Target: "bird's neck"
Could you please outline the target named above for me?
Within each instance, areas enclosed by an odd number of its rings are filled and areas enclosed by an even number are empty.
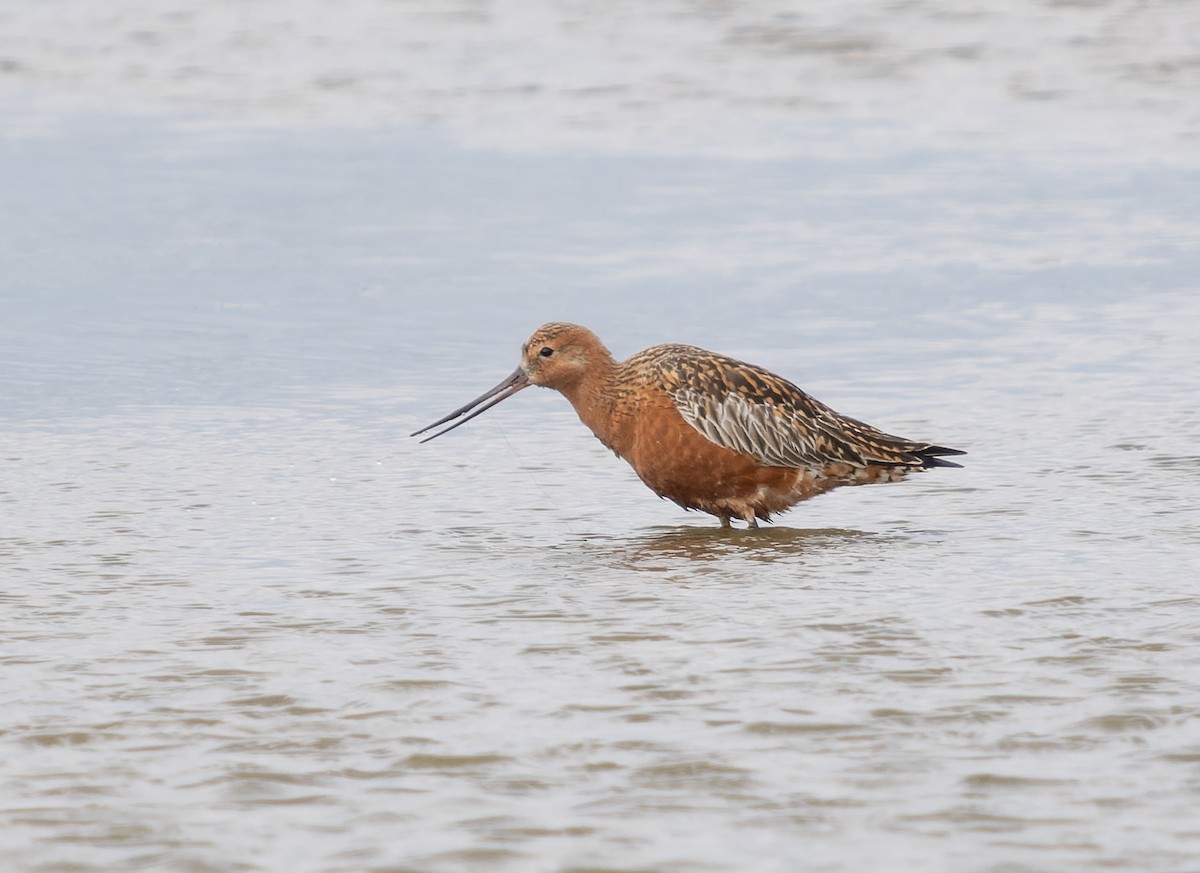
[[[604,354],[589,362],[589,366],[580,379],[560,389],[561,393],[570,401],[580,419],[598,439],[614,451],[621,455],[619,418],[615,414],[615,396],[614,386],[618,364],[605,349]]]

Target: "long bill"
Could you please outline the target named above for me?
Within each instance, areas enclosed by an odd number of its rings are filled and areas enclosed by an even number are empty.
[[[498,385],[482,395],[440,419],[409,435],[417,436],[461,416],[465,416],[459,421],[423,439],[421,443],[427,442],[456,428],[530,385],[528,378],[522,368],[518,367],[514,372]],[[478,405],[495,397],[483,406]]]

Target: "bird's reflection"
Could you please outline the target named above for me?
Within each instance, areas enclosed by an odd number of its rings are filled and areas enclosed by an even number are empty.
[[[882,536],[877,533],[841,528],[816,528],[802,529],[783,527],[732,530],[706,526],[655,528],[646,533],[628,538],[614,538],[605,542],[592,540],[592,544],[612,549],[619,561],[629,566],[643,566],[648,562],[705,562],[725,558],[769,562],[792,561],[857,542],[881,540]]]

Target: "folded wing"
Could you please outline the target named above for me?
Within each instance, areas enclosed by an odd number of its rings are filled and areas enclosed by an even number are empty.
[[[939,456],[965,454],[961,451],[897,437],[834,411],[790,382],[759,367],[690,347],[676,347],[678,352],[670,356],[670,371],[665,371],[663,384],[685,421],[717,445],[757,458],[763,465],[792,468],[821,467],[830,463],[846,463],[857,466],[885,465],[921,468],[958,465]]]

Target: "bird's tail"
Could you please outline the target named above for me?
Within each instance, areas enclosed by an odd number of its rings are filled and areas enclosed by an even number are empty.
[[[923,469],[938,467],[959,468],[963,465],[950,461],[944,460],[942,456],[955,456],[968,454],[964,451],[940,446],[923,446],[912,453],[920,460]]]

